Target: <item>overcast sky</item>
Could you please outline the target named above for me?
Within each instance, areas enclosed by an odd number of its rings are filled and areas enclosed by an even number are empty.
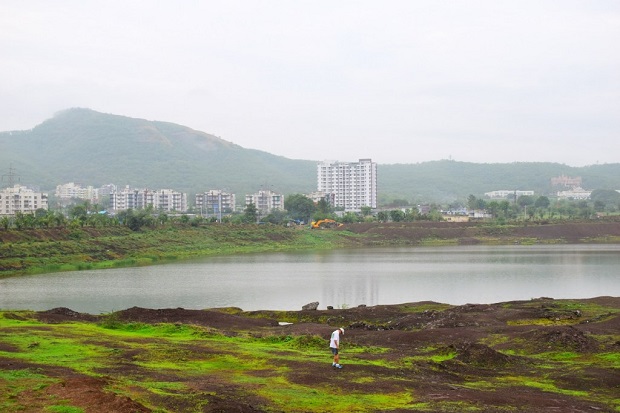
[[[355,161],[367,157],[381,164],[422,162],[443,159],[483,163],[534,161],[557,162],[575,166],[620,162],[620,1],[570,0],[454,1],[425,0],[363,1],[284,0],[236,1],[176,1],[1,0],[0,5],[0,131],[29,129],[69,107],[84,107],[103,112],[182,124],[217,136],[247,148],[257,149],[294,159]]]

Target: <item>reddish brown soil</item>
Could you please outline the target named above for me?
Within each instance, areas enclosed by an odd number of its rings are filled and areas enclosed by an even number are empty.
[[[136,307],[116,313],[118,320],[148,323],[184,323],[209,327],[229,335],[251,332],[254,336],[302,336],[327,338],[336,325],[345,327],[342,358],[345,369],[339,370],[329,368],[330,356],[326,350],[326,366],[308,361],[279,361],[289,368],[288,380],[311,388],[319,380],[324,384],[336,386],[343,392],[411,392],[421,402],[464,402],[477,407],[482,412],[612,412],[609,405],[557,392],[548,392],[528,386],[497,387],[492,391],[473,388],[464,383],[497,378],[527,376],[542,360],[534,358],[502,353],[507,349],[522,351],[516,354],[537,354],[555,350],[587,355],[620,352],[620,314],[611,312],[590,317],[587,313],[566,310],[554,299],[543,298],[529,301],[482,305],[438,306],[434,302],[344,309],[286,312],[286,317],[298,320],[290,325],[279,326],[275,318],[284,314],[266,311],[248,312],[232,309],[223,310],[145,309]],[[67,369],[28,365],[0,357],[0,369],[38,368],[46,374],[60,379],[60,383],[47,387],[46,392],[91,412],[146,412],[150,410],[131,399],[113,394],[107,388],[107,379],[83,376]],[[150,403],[175,412],[254,412],[267,411],[268,402],[253,394],[250,388],[241,389],[208,376],[185,383],[188,387],[206,395],[208,402],[198,405],[188,400],[155,395]],[[578,373],[561,368],[546,372],[547,378],[563,389],[586,391],[596,388],[610,395],[619,394],[620,376],[613,368],[590,368]],[[115,366],[108,371],[101,371],[102,377],[146,374],[133,361],[141,352],[136,349],[119,353]],[[96,321],[99,317],[60,308],[37,313],[37,318],[49,324],[77,320],[88,322]],[[347,357],[398,361],[422,354],[427,361],[403,362],[400,370],[368,364],[347,364]],[[204,354],[204,347],[182,345],[174,349],[188,359],[203,359],[217,354]],[[347,346],[377,346],[390,349],[387,353],[347,355]],[[620,297],[599,297],[580,301],[584,306],[595,304],[620,309]],[[41,401],[29,393],[21,395],[31,412],[41,411]],[[429,347],[434,348],[437,355],[452,353],[455,357],[446,361],[430,362],[427,352]],[[155,381],[181,380],[150,371],[149,379]],[[372,383],[360,383],[350,379],[359,374],[376,378]],[[520,324],[516,321],[548,320],[550,325]],[[492,344],[484,340],[496,336],[506,337],[505,343]],[[257,377],[270,375],[270,371],[257,371]],[[3,346],[0,351],[12,352],[18,349]],[[435,309],[411,311],[422,306]]]

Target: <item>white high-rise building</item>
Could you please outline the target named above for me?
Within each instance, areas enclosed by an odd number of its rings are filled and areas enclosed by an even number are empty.
[[[377,208],[377,164],[370,159],[361,159],[357,162],[324,161],[318,164],[317,171],[318,191],[329,194],[333,194],[334,203],[333,207],[342,208],[346,211],[360,211],[362,207],[366,207]]]

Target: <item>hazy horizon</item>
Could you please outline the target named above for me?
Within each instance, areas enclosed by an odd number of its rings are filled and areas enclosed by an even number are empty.
[[[326,2],[246,1],[169,3],[59,0],[55,2],[6,0],[0,4],[0,63],[0,131],[28,130],[68,108],[79,107],[122,116],[175,123],[218,136],[237,145],[293,159],[354,161],[367,157],[380,164],[410,164],[447,159],[476,163],[553,162],[575,167],[620,162],[620,55],[616,51],[620,33],[620,3],[609,0],[555,2],[549,0],[516,2],[483,0],[463,3],[397,0],[381,4],[368,1]]]

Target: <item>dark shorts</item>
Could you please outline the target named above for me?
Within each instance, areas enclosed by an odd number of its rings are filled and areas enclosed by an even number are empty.
[[[337,355],[338,354],[338,350],[339,349],[335,348],[330,347],[331,351],[333,355]]]

